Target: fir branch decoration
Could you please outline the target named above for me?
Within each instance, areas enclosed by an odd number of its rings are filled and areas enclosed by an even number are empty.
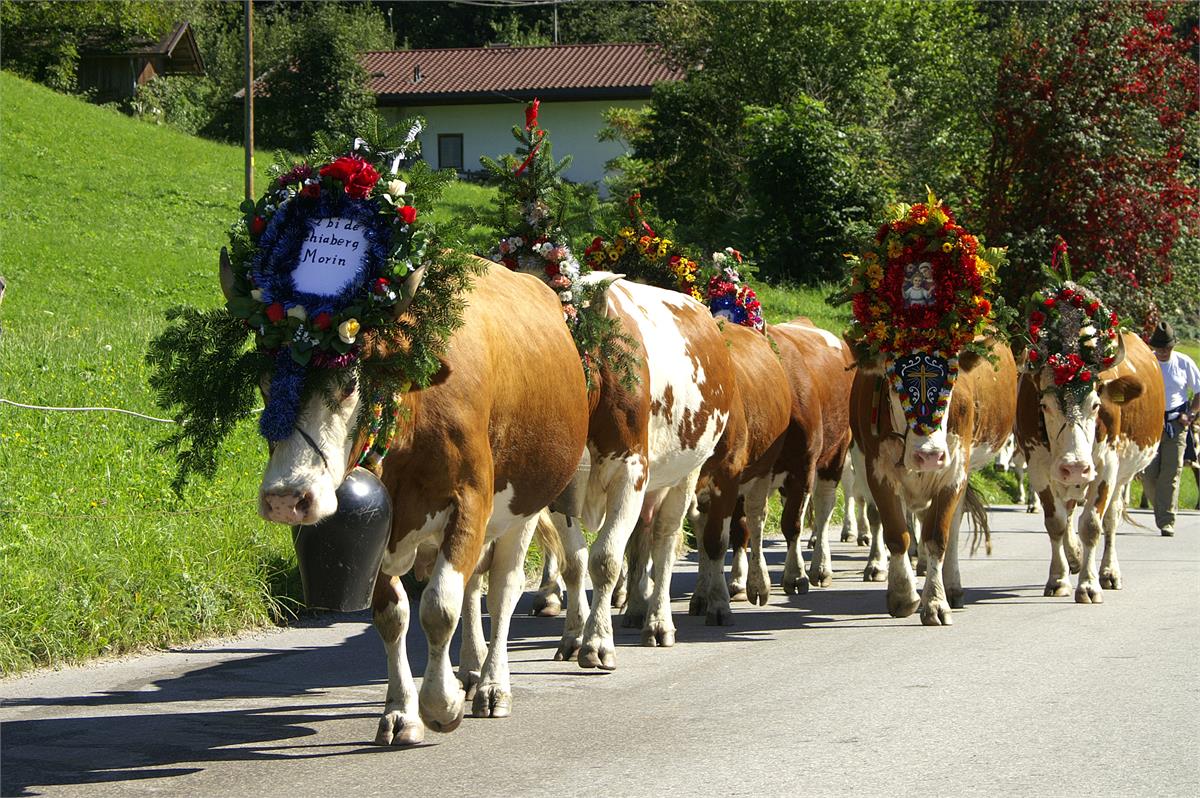
[[[637,385],[639,362],[635,341],[621,330],[620,321],[605,315],[603,294],[612,280],[589,284],[581,278],[586,272],[572,252],[565,229],[579,200],[579,192],[565,182],[561,175],[571,162],[570,155],[558,162],[553,158],[550,134],[538,124],[539,99],[527,106],[524,127],[513,126],[512,133],[517,143],[515,153],[504,155],[498,160],[483,156],[480,163],[498,185],[497,198],[490,222],[500,238],[491,258],[511,269],[538,275],[558,294],[566,321],[582,360],[589,390],[596,386],[593,359],[615,372],[620,383],[628,389]]]

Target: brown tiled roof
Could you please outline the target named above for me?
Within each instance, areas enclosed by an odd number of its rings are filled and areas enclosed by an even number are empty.
[[[648,96],[654,83],[681,79],[683,74],[658,60],[652,45],[636,43],[518,47],[464,48],[366,52],[360,56],[369,76],[368,86],[384,103],[463,99],[520,99],[536,94],[548,97],[597,97]]]

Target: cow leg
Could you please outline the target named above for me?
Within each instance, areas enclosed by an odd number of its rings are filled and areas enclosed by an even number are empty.
[[[828,587],[832,580],[832,566],[830,548],[828,538],[828,523],[836,502],[837,481],[818,478],[815,484],[813,494],[814,515],[813,520],[813,529],[816,542],[808,574],[811,584],[820,587]]]
[[[1115,494],[1103,516],[1104,549],[1100,572],[1100,584],[1103,589],[1120,590],[1122,586],[1122,580],[1116,550],[1116,529],[1126,504],[1126,497],[1123,490],[1119,490]]]
[[[915,513],[906,513],[907,526],[911,531],[909,550],[909,556],[915,562],[916,576],[926,576],[926,566],[923,551],[920,545],[922,535],[921,520]]]
[[[533,600],[530,614],[541,617],[557,617],[562,611],[562,592],[560,582],[560,567],[556,555],[551,551],[543,551],[543,573],[541,583]]]
[[[640,513],[645,496],[645,488],[634,488],[635,478],[645,474],[646,463],[643,457],[617,474],[609,488],[605,520],[591,549],[588,565],[593,589],[593,597],[590,612],[584,627],[578,661],[580,667],[612,670],[616,668],[611,612],[611,601],[629,539]]]
[[[858,535],[857,514],[859,503],[849,492],[848,490],[844,490],[844,510],[842,526],[840,538],[840,542],[845,543],[855,540]]]
[[[562,565],[562,573],[567,593],[567,608],[563,635],[554,657],[555,661],[570,661],[577,657],[581,644],[588,603],[584,587],[584,574],[587,569],[587,550],[586,541],[577,518],[555,514],[551,516],[562,540],[565,553]]]
[[[651,537],[650,543],[652,591],[642,632],[642,645],[668,647],[674,645],[676,629],[673,620],[670,605],[670,584],[672,569],[676,559],[677,543],[685,514],[699,474],[698,469],[681,484],[671,489],[661,503],[647,532]]]
[[[746,511],[746,526],[749,534],[750,556],[746,595],[751,604],[765,606],[769,598],[771,583],[768,569],[763,552],[762,539],[768,508],[769,498],[774,488],[770,476],[754,480],[748,486],[742,503]]]
[[[513,611],[524,589],[525,576],[523,566],[529,544],[533,536],[538,519],[535,515],[496,539],[494,543],[487,598],[488,611],[491,619],[491,637],[486,660],[483,664],[479,684],[473,698],[472,713],[474,717],[502,718],[511,715],[512,699],[507,645]]]
[[[959,500],[950,526],[942,570],[947,601],[951,609],[963,609],[965,600],[965,593],[962,582],[959,559],[959,545],[961,528],[965,509],[965,498]]]
[[[1044,591],[1045,597],[1057,597],[1069,595],[1071,590],[1070,582],[1067,577],[1068,565],[1064,549],[1070,518],[1063,504],[1054,496],[1048,487],[1041,492],[1041,501],[1046,528],[1050,542],[1051,554],[1049,575]]]
[[[621,622],[622,627],[640,629],[645,623],[651,587],[648,573],[650,541],[651,533],[645,520],[644,515],[636,524],[627,547],[622,572],[625,576],[627,596]]]
[[[480,680],[482,666],[488,654],[488,649],[483,630],[481,609],[483,573],[482,564],[467,582],[463,604],[461,623],[462,632],[459,658],[458,679],[464,690],[466,700],[471,700],[474,696]]]
[[[1086,604],[1097,604],[1103,602],[1103,588],[1095,563],[1095,551],[1098,545],[1101,532],[1110,504],[1117,504],[1119,500],[1113,501],[1109,487],[1115,480],[1115,468],[1109,467],[1100,473],[1090,488],[1082,505],[1079,526],[1079,534],[1082,547],[1082,553],[1078,584],[1075,593],[1075,602]]]
[[[908,617],[917,609],[920,599],[915,588],[915,579],[909,555],[910,535],[903,504],[894,486],[877,478],[868,467],[867,477],[871,492],[880,515],[883,538],[889,552],[888,580],[886,601],[889,614],[895,617]]]
[[[867,562],[863,572],[863,581],[872,582],[881,582],[887,579],[887,569],[885,565],[883,536],[879,509],[873,504],[868,505],[864,518],[860,520],[861,528],[868,529],[870,549]]]
[[[737,485],[735,480],[728,480],[713,489],[705,522],[703,543],[700,548],[700,556],[709,560],[708,565],[706,625],[713,626],[732,625],[732,617],[727,583],[723,577],[725,553],[729,544],[729,526],[737,500]]]
[[[751,545],[751,533],[746,516],[745,503],[744,499],[739,499],[731,526],[731,546],[732,552],[728,590],[731,596],[731,601],[742,601],[747,600],[747,585],[749,562],[748,552]]]
[[[930,507],[925,513],[921,527],[922,531],[921,547],[926,565],[926,576],[920,604],[920,616],[923,624],[929,626],[952,625],[952,609],[947,599],[944,578],[944,560],[950,539],[950,531],[956,522],[960,524],[965,484],[959,491],[942,490],[937,493]]]
[[[406,654],[406,636],[410,622],[410,607],[407,595],[399,577],[380,572],[376,580],[372,599],[373,621],[384,645],[388,666],[388,684],[383,715],[379,722],[375,742],[380,745],[413,745],[424,741],[425,727],[418,713],[417,689]]]
[[[781,583],[786,594],[791,595],[808,593],[809,587],[809,580],[804,568],[803,557],[799,543],[802,533],[802,521],[809,499],[807,485],[811,483],[802,483],[802,478],[791,474],[788,478],[781,522],[781,527],[787,543],[787,551]]]

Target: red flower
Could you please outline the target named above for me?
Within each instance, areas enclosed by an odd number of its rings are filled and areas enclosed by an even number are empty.
[[[353,198],[360,199],[365,199],[378,181],[380,176],[373,166],[364,162],[363,168],[356,173],[345,188],[346,193]]]
[[[527,130],[536,127],[538,122],[538,111],[540,104],[540,100],[535,98],[525,111],[525,126]]]
[[[397,209],[398,214],[403,222],[406,224],[410,224],[414,223],[417,217],[418,213],[416,208],[410,205],[405,205]]]
[[[333,162],[321,168],[319,172],[322,177],[329,177],[343,183],[347,194],[354,198],[361,199],[366,198],[379,179],[379,173],[364,160],[348,156],[343,156],[338,158]]]
[[[374,280],[373,289],[374,293],[379,294],[384,294],[387,292],[390,282],[385,278],[381,277]]]
[[[321,312],[314,317],[313,322],[313,326],[322,331],[327,330],[331,327],[332,318],[330,313],[326,312]]]
[[[981,314],[985,316],[991,313],[992,307],[990,301],[985,298],[980,301],[978,305],[980,310]]]
[[[1056,299],[1053,297],[1049,297],[1044,300],[1043,305],[1047,308],[1053,308],[1056,304]]]
[[[1039,358],[1039,352],[1035,349],[1031,349],[1028,353],[1028,359],[1032,362],[1036,363]]]
[[[1078,374],[1079,380],[1086,382],[1090,382],[1092,378],[1091,370],[1083,369]]]
[[[1071,298],[1072,305],[1077,308],[1082,307],[1084,301],[1082,296],[1078,294],[1073,294]]]
[[[278,323],[284,319],[286,315],[286,311],[281,303],[275,302],[267,307],[265,311],[268,320],[272,323]]]
[[[1097,300],[1095,300],[1087,306],[1087,311],[1089,315],[1094,315],[1100,307],[1100,302]]]
[[[551,277],[557,276],[560,272],[559,264],[547,260],[544,270],[547,275]]]
[[[1031,325],[1029,329],[1031,340],[1035,341],[1035,342],[1039,340],[1040,331],[1040,327],[1037,325]]]
[[[260,236],[265,229],[266,225],[266,221],[260,216],[255,215],[252,219],[249,228],[252,235],[256,237]]]
[[[510,256],[501,258],[501,263],[503,264],[511,270],[515,270],[519,267],[516,258]]]
[[[1110,313],[1110,324],[1114,327],[1118,325],[1118,316],[1115,311]]]
[[[300,190],[299,195],[302,197],[314,199],[320,196],[320,183],[313,183],[311,184],[307,184]]]
[[[1030,319],[1031,323],[1039,325],[1043,323],[1046,318],[1045,314],[1038,310],[1034,310],[1030,315]]]

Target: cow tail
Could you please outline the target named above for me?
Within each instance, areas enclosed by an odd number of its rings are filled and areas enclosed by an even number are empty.
[[[968,483],[964,497],[965,507],[965,514],[971,519],[972,531],[970,550],[970,555],[974,557],[982,542],[988,556],[992,555],[992,544],[986,506],[983,501],[980,493]]]
[[[539,515],[535,529],[534,537],[543,553],[553,555],[560,564],[565,560],[565,549],[558,528],[554,525],[549,509],[543,509]]]

